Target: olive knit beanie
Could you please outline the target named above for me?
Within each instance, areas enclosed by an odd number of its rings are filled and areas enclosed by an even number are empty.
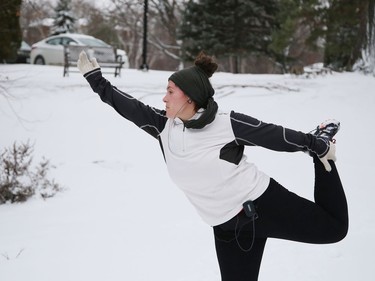
[[[218,108],[218,104],[214,101],[213,96],[215,92],[209,80],[212,75],[217,69],[217,63],[210,63],[215,66],[210,68],[205,67],[205,64],[200,62],[198,58],[203,56],[200,54],[196,61],[194,66],[178,71],[171,75],[169,79],[175,83],[186,95],[196,103],[199,108],[203,108],[205,109],[199,118],[185,122],[185,126],[188,128],[200,129],[212,122],[215,118]]]

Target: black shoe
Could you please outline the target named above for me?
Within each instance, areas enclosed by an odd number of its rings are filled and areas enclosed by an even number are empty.
[[[319,125],[316,129],[310,132],[312,134],[318,138],[320,138],[326,140],[326,141],[335,143],[335,139],[333,137],[336,135],[340,128],[340,122],[334,119],[330,119],[325,121]]]

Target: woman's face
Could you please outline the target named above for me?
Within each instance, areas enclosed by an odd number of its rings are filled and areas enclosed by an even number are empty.
[[[183,91],[177,86],[176,87],[175,83],[169,79],[167,87],[167,92],[162,101],[165,103],[166,109],[165,107],[167,117],[173,119],[177,117],[183,120],[188,120],[196,113],[191,109],[195,107],[191,101],[190,101],[189,97],[185,95]]]

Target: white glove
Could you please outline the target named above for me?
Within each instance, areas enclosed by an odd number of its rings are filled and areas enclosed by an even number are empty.
[[[329,150],[327,154],[321,158],[319,158],[320,160],[323,164],[327,172],[330,172],[332,170],[331,166],[328,161],[329,160],[337,161],[336,160],[336,145],[332,142],[330,142],[330,145]]]
[[[91,61],[88,58],[85,52],[86,51],[82,51],[79,56],[79,58],[77,62],[77,66],[79,70],[83,75],[90,71],[94,70],[95,69],[100,68],[99,64],[97,62],[96,58],[92,58]]]

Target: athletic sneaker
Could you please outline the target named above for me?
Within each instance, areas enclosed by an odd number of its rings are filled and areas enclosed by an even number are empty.
[[[340,122],[334,119],[329,119],[320,124],[316,129],[310,132],[310,133],[314,135],[318,138],[321,138],[331,142],[335,143],[335,139],[333,138],[339,130],[340,128]]]

